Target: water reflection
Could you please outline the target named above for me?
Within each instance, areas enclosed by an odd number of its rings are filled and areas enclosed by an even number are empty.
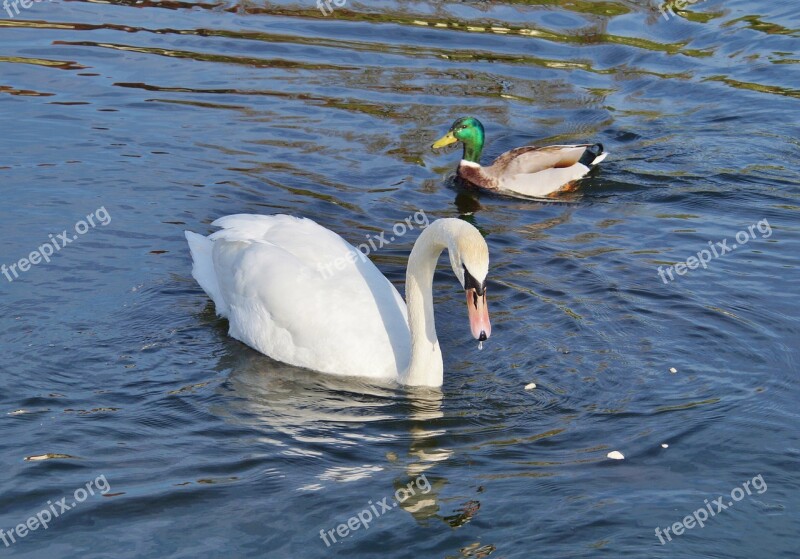
[[[240,416],[264,425],[269,430],[275,429],[299,441],[305,440],[318,427],[332,425],[342,430],[336,435],[333,426],[329,430],[334,437],[330,442],[356,444],[346,433],[352,428],[352,435],[357,434],[365,422],[393,420],[399,396],[396,385],[370,383],[358,378],[321,374],[277,362],[237,343],[238,351],[227,353],[219,362],[219,370],[230,371],[225,389],[231,389],[238,399],[233,400]]]
[[[326,465],[316,476],[316,481],[304,484],[300,489],[315,490],[334,484],[362,481],[385,469],[398,472],[391,486],[384,493],[406,497],[397,505],[420,521],[436,516],[451,524],[455,521],[440,515],[439,493],[447,486],[447,481],[436,473],[435,466],[451,458],[453,451],[441,445],[448,435],[443,422],[443,393],[437,388],[405,388],[392,384],[369,383],[357,378],[320,374],[279,363],[235,343],[235,351],[226,353],[219,361],[218,369],[228,371],[227,380],[218,390],[227,396],[228,409],[216,408],[215,412],[231,422],[261,431],[258,442],[279,448],[280,454],[330,461],[329,452],[340,456],[343,448],[361,445],[379,446],[383,443],[392,443],[393,451],[376,457],[372,463]],[[391,426],[390,430],[381,433],[380,425]],[[375,424],[377,429],[365,430],[366,424]],[[409,484],[414,484],[415,490],[409,491]]]

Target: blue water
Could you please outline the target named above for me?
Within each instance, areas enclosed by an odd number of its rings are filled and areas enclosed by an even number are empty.
[[[800,21],[794,2],[709,0],[664,13],[642,1],[535,0],[402,2],[349,0],[326,16],[310,1],[227,4],[165,0],[75,1],[38,2],[12,16],[0,8],[0,186],[2,193],[0,264],[17,268],[0,277],[0,529],[0,556],[34,558],[481,558],[799,558],[798,318]],[[462,216],[483,231],[490,248],[489,302],[494,333],[481,352],[469,334],[462,294],[443,260],[435,281],[437,327],[445,359],[445,383],[440,393],[424,394],[316,374],[276,363],[234,340],[193,278],[183,230],[209,233],[211,220],[233,213],[288,213],[310,217],[356,244],[421,211],[431,219]],[[460,189],[452,179],[460,152],[429,149],[455,118],[478,116],[487,128],[486,161],[508,149],[531,143],[602,142],[611,155],[576,191],[545,202],[510,199]],[[405,264],[416,230],[370,256],[402,292]],[[719,243],[738,247],[701,265],[689,259]],[[45,262],[20,264],[48,242],[60,248]],[[704,527],[673,527],[701,510],[714,510]],[[658,273],[680,263],[696,265],[670,281]],[[347,522],[374,509],[374,519],[350,532]],[[395,492],[411,483],[416,493],[394,507]],[[722,495],[726,510],[705,508]]]

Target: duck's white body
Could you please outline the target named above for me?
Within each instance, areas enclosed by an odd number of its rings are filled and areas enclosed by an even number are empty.
[[[447,245],[447,229],[473,227],[459,220],[438,220],[422,233],[410,259],[406,286],[414,320],[419,325],[413,348],[407,307],[397,290],[363,254],[336,234],[307,219],[282,215],[266,216],[241,214],[220,218],[211,225],[223,228],[207,237],[186,231],[193,260],[193,276],[216,305],[217,314],[228,319],[230,336],[279,361],[325,373],[393,380],[406,384],[437,386],[442,384],[443,363],[434,327],[431,288],[437,257]]]
[[[507,195],[518,195],[526,197],[545,197],[560,191],[582,178],[607,157],[608,153],[603,151],[602,143],[592,145],[560,145],[538,148],[531,146],[515,149],[501,155],[489,166],[485,167],[473,162],[462,159],[459,164],[458,175],[471,183],[483,188]]]

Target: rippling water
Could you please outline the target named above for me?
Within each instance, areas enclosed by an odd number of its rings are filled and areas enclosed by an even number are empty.
[[[326,18],[311,0],[296,3],[75,0],[0,11],[0,183],[3,193],[0,264],[11,265],[89,215],[99,218],[58,253],[10,281],[0,275],[2,378],[0,525],[5,535],[65,495],[75,507],[0,549],[13,557],[275,557],[573,558],[584,557],[779,558],[799,557],[798,323],[800,22],[795,3],[735,0],[660,5],[618,0],[506,0],[498,2],[347,1]],[[214,218],[235,212],[305,214],[356,244],[420,210],[432,218],[463,216],[485,233],[492,256],[489,291],[494,333],[481,353],[469,336],[461,293],[444,265],[435,283],[439,334],[446,359],[442,393],[415,393],[318,375],[275,363],[227,337],[227,329],[192,278],[183,230],[207,233]],[[487,126],[487,158],[523,144],[601,141],[612,155],[576,192],[543,203],[460,191],[452,177],[460,153],[429,148],[457,116],[477,115]],[[767,487],[663,545],[655,534],[760,474]],[[416,479],[418,494],[330,547],[319,537]],[[748,242],[670,282],[657,272],[742,231]],[[381,270],[401,289],[414,231],[372,256]],[[106,479],[108,489],[77,503],[75,490]],[[606,458],[616,449],[626,460]]]

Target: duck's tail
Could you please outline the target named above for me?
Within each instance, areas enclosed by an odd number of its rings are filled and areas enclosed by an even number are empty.
[[[588,147],[578,162],[589,168],[593,167],[601,162],[607,157],[608,153],[604,151],[604,147],[601,143],[597,143]]]

